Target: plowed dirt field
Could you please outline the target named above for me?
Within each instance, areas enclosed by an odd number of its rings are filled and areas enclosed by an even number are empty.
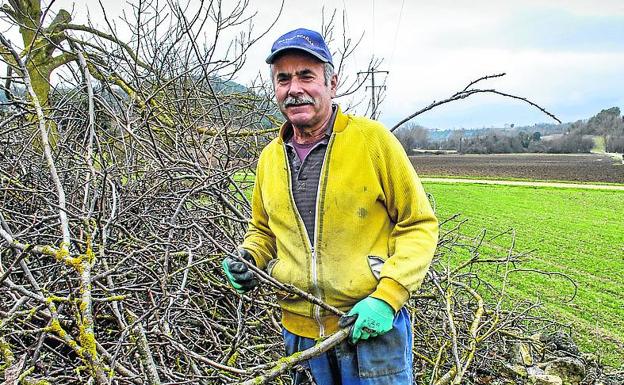
[[[565,181],[607,183],[624,183],[624,164],[606,155],[592,154],[572,154],[568,155],[550,154],[500,154],[478,155],[454,155],[419,155],[410,157],[413,165],[420,176],[438,176],[507,179],[523,179],[553,181]]]

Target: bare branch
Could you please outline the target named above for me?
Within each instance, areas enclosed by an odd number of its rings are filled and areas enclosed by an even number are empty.
[[[441,105],[467,98],[476,94],[487,93],[494,94],[522,101],[536,108],[559,123],[562,123],[556,116],[549,112],[544,108],[526,98],[498,91],[494,89],[479,89],[469,88],[477,83],[484,80],[501,77],[505,75],[504,73],[501,74],[489,75],[470,82],[463,90],[458,92],[446,99],[439,101],[435,101],[423,108],[411,114],[394,125],[390,130],[392,132],[410,120],[419,115]]]

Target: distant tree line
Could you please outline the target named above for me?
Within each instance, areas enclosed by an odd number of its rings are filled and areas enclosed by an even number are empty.
[[[586,121],[580,120],[574,123],[562,125],[562,131],[558,134],[544,136],[541,131],[525,131],[526,127],[516,130],[512,129],[494,129],[482,130],[476,135],[470,130],[454,130],[444,140],[431,140],[431,130],[419,125],[409,124],[397,131],[396,135],[409,155],[417,149],[456,150],[460,153],[485,154],[490,153],[588,153],[595,145],[594,138],[599,137],[604,141],[605,151],[612,152],[624,153],[624,120],[618,107],[612,107],[601,111]]]
[[[410,122],[405,125],[394,132],[396,136],[408,154],[412,153],[414,149],[436,148],[430,146],[434,143],[430,139],[430,130],[422,126]]]
[[[569,129],[569,133],[577,133],[583,135],[592,135],[604,137],[605,149],[608,152],[624,153],[624,117],[621,116],[621,110],[617,107],[613,107],[601,111],[587,121],[578,121],[572,124]]]

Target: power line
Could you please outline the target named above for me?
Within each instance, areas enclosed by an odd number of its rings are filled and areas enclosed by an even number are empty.
[[[372,0],[372,43],[372,52],[375,52],[375,0]]]
[[[392,69],[393,61],[396,48],[397,38],[398,40],[398,35],[402,18],[405,0],[402,0],[401,6],[398,19],[396,26],[394,38],[392,51],[389,64],[389,68]]]
[[[377,110],[379,102],[379,95],[381,94],[381,90],[385,90],[386,88],[385,84],[379,85],[375,85],[375,74],[382,73],[389,74],[389,71],[379,70],[374,66],[372,66],[366,71],[361,71],[356,74],[360,75],[365,73],[367,78],[370,74],[371,85],[366,87],[366,89],[371,89],[371,118],[376,119],[378,115]]]

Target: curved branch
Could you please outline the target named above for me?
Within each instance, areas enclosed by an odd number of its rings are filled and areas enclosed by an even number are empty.
[[[117,44],[123,48],[138,65],[148,70],[152,70],[151,66],[141,61],[136,53],[132,49],[131,47],[114,36],[103,32],[91,27],[86,26],[82,25],[74,24],[66,23],[68,24],[59,25],[58,28],[60,30],[75,30],[80,31],[87,32]]]
[[[60,248],[66,250],[69,246],[70,242],[69,222],[67,217],[65,191],[62,185],[52,156],[52,152],[48,135],[48,131],[45,122],[45,117],[41,105],[32,85],[29,73],[23,61],[7,39],[0,32],[0,41],[9,51],[20,68],[23,74],[23,80],[36,111],[38,121],[38,125],[45,157],[47,163],[58,194],[59,216],[61,224],[62,237],[63,241]]]
[[[439,101],[434,101],[429,105],[411,114],[394,125],[390,130],[392,132],[394,131],[405,123],[417,116],[434,108],[444,104],[466,98],[475,94],[484,93],[490,93],[514,99],[520,100],[538,109],[559,123],[563,123],[556,116],[548,111],[544,108],[526,98],[498,91],[494,89],[470,89],[471,86],[483,80],[505,76],[505,73],[498,74],[485,76],[470,82],[462,91],[458,92],[446,99]]]

